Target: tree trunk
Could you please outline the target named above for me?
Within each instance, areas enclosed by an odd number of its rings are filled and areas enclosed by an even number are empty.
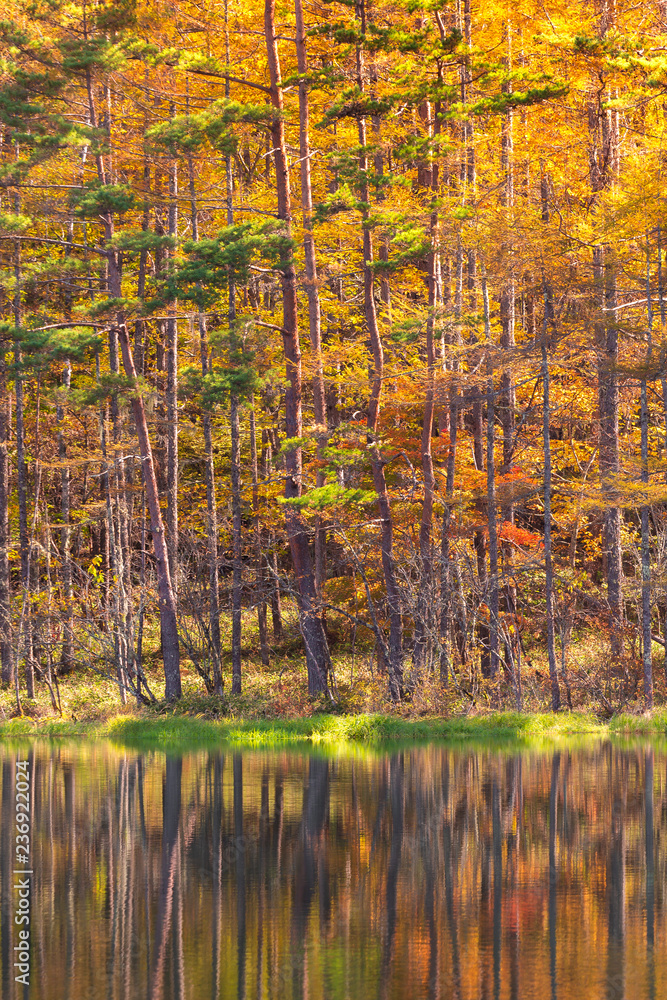
[[[10,685],[13,679],[11,599],[11,581],[9,559],[9,551],[11,541],[9,511],[11,488],[8,444],[11,424],[10,403],[7,386],[6,341],[0,342],[0,666],[2,682]]]
[[[143,399],[136,390],[132,403],[139,444],[156,564],[158,584],[162,647],[165,678],[165,696],[168,701],[181,698],[181,679],[176,604],[170,576],[169,562],[152,452]],[[125,371],[128,379],[136,386],[136,373],[127,329],[124,324],[119,327],[119,337]]]
[[[292,560],[297,581],[301,631],[305,647],[310,695],[328,691],[328,679],[331,668],[329,649],[318,600],[306,526],[297,509],[286,504],[286,525]],[[286,433],[289,441],[300,438],[302,433],[302,392],[301,358],[298,328],[296,274],[290,250],[285,248],[280,264],[283,305],[283,335],[287,380],[285,397]],[[282,84],[275,30],[275,0],[265,0],[265,34],[271,86],[271,101],[276,113],[271,124],[279,219],[283,222],[287,236],[291,235],[291,210],[289,174],[284,131]],[[285,498],[295,499],[301,495],[302,456],[300,447],[295,444],[286,451]]]
[[[71,475],[67,460],[67,450],[63,426],[64,416],[64,407],[59,401],[56,411],[58,426],[58,449],[61,468],[61,515],[62,521],[61,536],[62,580],[65,609],[63,628],[64,632],[60,664],[60,669],[63,674],[69,674],[74,666],[73,641],[73,602],[70,530],[70,483]],[[71,380],[71,366],[68,359],[63,370],[62,385],[65,392],[69,391]]]
[[[27,493],[28,485],[28,477],[25,453],[24,398],[21,364],[20,342],[17,336],[14,347],[15,381],[15,417],[19,522],[20,568],[24,610],[22,617],[29,611],[30,569],[30,549],[28,529]],[[21,264],[18,240],[15,244],[14,271],[16,286],[13,303],[14,323],[17,331],[21,324]],[[29,698],[32,685],[32,664],[30,652],[27,650],[25,659],[26,679]],[[16,681],[17,699],[18,698],[19,678],[18,674],[20,650],[17,643]],[[18,196],[14,210],[19,211]],[[26,622],[24,626],[27,635],[30,631]]]
[[[616,308],[616,268],[610,247],[599,245],[593,249],[593,275],[598,305],[610,319],[597,322],[599,414],[600,428],[599,462],[603,496],[605,500],[603,515],[603,549],[606,563],[607,591],[610,610],[612,657],[617,658],[623,654],[622,626],[623,618],[621,526],[621,511],[614,497],[614,481],[620,473],[619,448],[619,395],[616,371],[618,360],[618,337]],[[589,180],[594,199],[597,194],[610,186],[617,167],[618,149],[610,111],[605,106],[605,80],[596,75],[590,85],[591,90],[587,108],[589,136]],[[604,0],[596,5],[599,17],[598,32],[601,40],[612,26],[614,8]]]
[[[642,605],[643,667],[644,696],[647,709],[653,708],[652,646],[651,629],[651,577],[649,524],[650,506],[646,503],[641,506],[641,559],[642,581],[641,587]],[[642,482],[649,484],[648,466],[648,416],[647,385],[645,377],[641,382],[641,474]]]
[[[327,416],[326,397],[321,344],[321,312],[312,217],[313,213],[310,154],[308,83],[306,77],[308,70],[305,27],[301,0],[295,0],[297,65],[299,74],[299,148],[301,183],[301,195],[304,231],[304,246],[310,341],[314,366],[312,381],[313,404],[318,443],[318,457],[326,443]],[[318,598],[322,600],[322,591],[326,578],[326,529],[318,515],[316,519],[314,552],[315,562],[315,576]],[[326,478],[324,471],[318,468],[316,482],[317,487],[323,486]]]
[[[453,673],[453,661],[450,656],[453,605],[452,594],[453,588],[451,558],[451,535],[452,501],[454,484],[458,420],[458,410],[456,396],[453,389],[450,407],[450,437],[447,464],[445,501],[443,515],[441,545],[441,604],[440,635],[441,643],[440,666],[440,681],[443,686],[447,686],[450,669]]]
[[[658,283],[658,291],[660,308],[661,324],[663,328],[667,320],[667,311],[663,287],[662,266],[661,227],[657,227],[657,241],[658,263],[657,273]],[[665,429],[665,435],[664,444],[666,454],[667,452],[667,379],[663,376],[661,379],[661,383],[663,410],[663,418]],[[665,629],[665,649],[663,661],[663,668],[665,679],[667,685],[667,600],[666,602]],[[667,483],[667,472],[665,472],[665,480]]]
[[[418,590],[416,616],[414,630],[413,668],[414,674],[413,683],[418,682],[426,661],[428,618],[433,603],[432,586],[432,529],[435,480],[432,452],[432,439],[434,412],[435,349],[434,336],[435,311],[439,302],[438,287],[438,252],[434,246],[429,255],[429,313],[426,329],[427,383],[421,440],[421,454],[424,490],[419,540],[419,551],[420,571],[418,579]],[[432,236],[435,242],[437,234],[432,225]]]
[[[487,365],[489,372],[487,383],[487,512],[489,539],[489,598],[488,602],[489,612],[489,674],[492,679],[497,677],[499,658],[498,653],[499,611],[497,518],[495,486],[495,395],[492,362],[488,360]],[[485,327],[485,338],[488,352],[492,349],[490,339],[491,334],[488,289],[484,265],[482,272]]]
[[[253,536],[254,563],[255,567],[255,591],[257,603],[258,628],[262,665],[268,667],[270,663],[270,657],[267,630],[267,609],[265,597],[265,577],[262,550],[262,534],[259,503],[259,492],[257,438],[254,397],[250,398],[250,441],[252,484]]]
[[[232,640],[231,644],[232,664],[232,693],[240,695],[242,684],[241,672],[242,668],[242,543],[241,470],[241,455],[239,401],[238,394],[231,392],[230,398],[232,524]],[[228,286],[228,317],[230,360],[233,366],[237,349],[236,324],[236,290],[233,276],[230,271]],[[233,203],[233,178],[231,157],[228,152],[225,157],[226,199],[227,226],[232,226],[234,222]],[[225,49],[227,66],[230,62],[228,6],[225,2]],[[228,74],[225,80],[225,97],[230,100],[230,82]]]
[[[121,438],[120,415],[117,393],[113,392],[111,400],[113,458],[113,477],[105,476],[107,527],[113,584],[110,588],[114,603],[113,626],[115,661],[121,700],[125,705],[128,668],[127,646],[125,626],[127,619],[124,586],[124,554],[128,548],[122,543],[126,521],[121,498],[124,493],[124,464],[121,452]],[[118,335],[118,327],[111,327],[109,334],[109,364],[111,373],[117,376],[120,369]],[[109,268],[109,282],[120,287],[120,272],[114,268],[115,274]]]
[[[487,544],[483,528],[478,528],[473,535],[473,544],[476,556],[479,593],[479,602],[485,602],[487,598],[488,584],[487,561]],[[476,470],[480,472],[485,469],[483,456],[484,448],[483,398],[480,392],[480,397],[473,404],[472,410],[473,428],[473,452]],[[481,649],[481,655],[480,659],[482,676],[487,678],[491,676],[490,637],[489,626],[486,621],[478,621],[477,632]],[[484,501],[478,501],[476,505],[481,519],[487,516]]]
[[[364,204],[362,227],[363,236],[364,309],[373,360],[372,385],[368,408],[367,434],[373,479],[381,522],[381,554],[389,617],[389,686],[392,700],[397,701],[403,697],[403,630],[401,610],[401,597],[396,576],[393,549],[393,523],[383,461],[377,441],[382,383],[384,372],[384,356],[375,307],[373,264],[374,257],[372,231],[368,223],[370,215],[370,189],[367,177],[368,163],[366,148],[366,121],[362,116],[358,124],[359,148],[359,170],[361,178],[361,200]],[[357,81],[360,91],[364,90],[364,65],[363,50],[357,45]],[[358,11],[360,17],[362,34],[366,33],[366,17],[364,0],[359,0]]]
[[[439,233],[439,214],[435,205],[439,182],[439,162],[430,158],[425,178],[429,181],[434,201],[430,222],[431,248],[428,259],[428,314],[426,328],[427,383],[425,396],[421,442],[421,454],[424,491],[419,543],[420,549],[420,568],[414,643],[413,662],[416,681],[425,664],[427,647],[426,636],[431,610],[434,604],[432,554],[432,531],[435,478],[432,451],[432,438],[435,413],[435,379],[437,330],[442,301],[442,280],[440,251],[438,247]],[[429,139],[434,131],[439,134],[439,119],[434,127],[431,123],[431,102],[425,102]]]
[[[178,546],[179,534],[178,511],[178,430],[178,322],[175,314],[176,302],[170,302],[168,308],[168,317],[166,323],[166,365],[167,375],[165,396],[167,423],[167,485],[166,528],[171,580],[175,598],[178,592]],[[169,195],[168,228],[170,238],[175,239],[177,232],[177,212],[178,174],[177,161],[173,161],[169,177]],[[167,267],[172,268],[172,261],[168,258]]]
[[[514,217],[514,167],[513,112],[510,107],[503,116],[501,127],[501,161],[505,176],[504,204],[505,210],[506,239],[504,247],[504,266],[506,274],[500,294],[500,346],[503,352],[510,354],[510,359],[504,357],[498,403],[499,417],[502,428],[502,461],[499,474],[505,478],[510,473],[514,448],[516,396],[511,373],[511,355],[515,346],[516,301],[515,267],[513,243]],[[500,548],[504,582],[501,593],[503,612],[511,614],[516,614],[516,589],[511,575],[512,545],[507,541],[502,541]],[[512,71],[512,25],[508,17],[504,30],[507,41],[507,54],[504,60],[509,77]],[[505,640],[506,656],[505,674],[510,675],[510,665],[515,663],[514,649],[518,649],[510,638]],[[514,523],[514,506],[511,501],[503,504],[501,515],[502,522]],[[502,87],[503,93],[511,93],[512,86],[509,80]]]
[[[232,649],[232,694],[240,694],[242,686],[242,567],[241,465],[240,444],[240,424],[238,396],[232,393],[230,403],[231,447],[232,532]]]
[[[213,680],[213,693],[220,696],[223,692],[221,664],[220,605],[218,564],[218,531],[211,412],[205,408],[202,413],[205,456],[205,474],[207,513],[207,538],[209,581],[209,625]],[[205,314],[200,304],[198,310],[198,324],[201,370],[204,377],[210,372],[209,348]],[[188,154],[188,164],[192,235],[193,241],[198,241],[199,236],[194,169],[192,155]]]
[[[621,541],[621,521],[620,510],[614,497],[615,480],[620,472],[619,447],[619,396],[616,369],[618,358],[618,333],[614,314],[610,322],[598,324],[598,331],[602,342],[598,354],[599,415],[600,427],[599,461],[603,495],[605,502],[603,513],[603,549],[606,563],[607,593],[610,610],[612,655],[616,658],[622,655],[623,645],[621,629],[623,619]],[[600,292],[602,301],[607,310],[613,310],[615,303],[615,281],[612,270],[612,264],[605,260],[603,248],[594,248],[594,272],[596,284],[605,286]]]
[[[545,292],[545,314],[543,330],[542,357],[543,405],[543,450],[544,472],[543,498],[544,506],[544,547],[546,595],[547,646],[551,691],[551,706],[553,711],[558,711],[560,707],[560,692],[557,674],[555,649],[554,610],[554,585],[551,543],[551,472],[549,374],[547,345],[549,316],[548,299]]]
[[[641,557],[642,579],[641,591],[642,601],[643,667],[644,695],[646,708],[650,710],[653,706],[652,648],[651,625],[651,575],[649,523],[650,513],[650,504],[644,503],[641,508]],[[641,381],[640,425],[641,443],[641,478],[643,483],[649,484],[648,453],[648,427],[649,419],[647,393],[647,382],[645,376]],[[646,364],[650,366],[652,350],[652,337],[653,315],[650,278],[650,247],[648,233],[646,233],[646,279],[648,347]]]
[[[505,266],[507,274],[500,296],[500,320],[501,326],[500,345],[503,351],[511,351],[515,345],[515,286],[513,253],[511,239],[514,220],[514,157],[513,134],[513,113],[511,107],[503,115],[501,126],[501,161],[505,176],[504,202],[506,214],[507,240],[505,246]],[[513,450],[515,423],[515,394],[509,369],[505,367],[500,380],[499,417],[503,432],[503,460],[500,471],[502,476],[509,473]],[[508,20],[505,29],[507,44],[506,64],[508,73],[512,70],[511,24]],[[503,520],[513,521],[513,506],[509,504],[503,507]],[[511,83],[503,84],[503,93],[511,93]]]
[[[275,538],[275,532],[271,530],[267,534],[265,545],[267,551],[266,562],[270,575],[269,585],[273,636],[275,642],[281,642],[283,638],[282,610],[277,556]],[[274,434],[265,428],[262,432],[262,475],[265,481],[269,480],[273,474],[273,457]]]

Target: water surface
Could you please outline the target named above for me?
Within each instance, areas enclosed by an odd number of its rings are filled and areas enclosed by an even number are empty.
[[[663,745],[620,746],[599,742],[557,750],[456,750],[440,745],[391,753],[203,752],[177,757],[121,750],[109,744],[1,744],[0,940],[2,1000],[102,1000],[242,998],[268,1000],[409,1000],[413,998],[611,1000],[667,997],[667,756]],[[16,759],[30,757],[32,773],[30,986],[14,982],[13,957],[17,942],[14,843]]]

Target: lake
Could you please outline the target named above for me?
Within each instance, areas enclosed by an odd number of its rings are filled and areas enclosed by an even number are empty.
[[[600,741],[538,749],[429,746],[392,751],[299,752],[294,750],[196,752],[179,757],[122,749],[105,742],[31,743],[1,743],[0,934],[3,1000],[103,1000],[245,998],[273,1000],[414,1000],[418,998],[612,1000],[667,997],[667,753],[664,743],[624,745]],[[29,828],[29,870],[17,851],[18,822]],[[28,960],[28,986],[16,981],[15,955]],[[16,796],[29,783],[28,812]]]

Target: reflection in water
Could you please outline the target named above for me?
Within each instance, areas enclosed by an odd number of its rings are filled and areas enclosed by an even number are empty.
[[[645,745],[629,750],[598,742],[584,749],[521,753],[464,751],[434,745],[384,756],[222,752],[175,757],[118,750],[109,745],[33,745],[31,999],[107,997],[111,1000],[373,1000],[446,1000],[658,998],[667,996],[667,929],[664,904],[667,885],[667,760],[663,746]],[[20,1000],[25,992],[13,979],[13,949],[17,942],[12,888],[15,756],[12,746],[0,746],[0,969],[3,1000]]]

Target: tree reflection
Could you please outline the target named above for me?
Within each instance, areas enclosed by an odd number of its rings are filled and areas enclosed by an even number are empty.
[[[35,1000],[104,995],[121,1000],[255,1000],[469,999],[550,995],[555,1000],[657,998],[667,977],[667,928],[663,903],[667,874],[667,789],[665,753],[659,745],[629,749],[595,742],[586,748],[550,752],[456,751],[442,745],[353,758],[320,754],[233,752],[227,772],[222,753],[168,757],[120,752],[105,744],[69,749],[35,745],[33,843],[36,868],[33,892]],[[0,845],[0,949],[3,999],[16,1000],[12,969],[14,899],[11,891],[14,754],[3,746]]]

